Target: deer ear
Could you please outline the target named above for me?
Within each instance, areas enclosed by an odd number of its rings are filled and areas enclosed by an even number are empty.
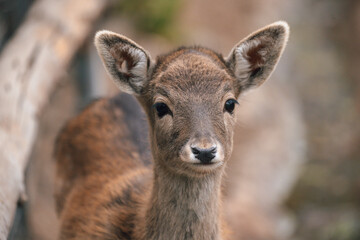
[[[148,78],[148,72],[150,67],[151,61],[150,55],[141,47],[131,40],[124,36],[106,30],[97,32],[95,39],[95,45],[100,56],[107,71],[120,90],[132,94],[140,94]]]
[[[287,42],[289,34],[289,28],[286,22],[279,21],[265,27],[253,33],[243,40],[238,43],[232,50],[226,60],[238,81],[241,90],[247,89],[261,85],[271,74],[277,63]]]

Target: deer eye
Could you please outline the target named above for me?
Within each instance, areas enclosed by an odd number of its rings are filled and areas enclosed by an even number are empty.
[[[159,102],[160,103],[156,103],[152,106],[156,109],[158,117],[161,118],[166,115],[168,115],[166,114],[172,115],[172,112],[171,111],[165,103]]]
[[[234,99],[230,99],[225,102],[224,110],[230,113],[233,113],[235,107],[236,106],[234,105],[239,103]]]

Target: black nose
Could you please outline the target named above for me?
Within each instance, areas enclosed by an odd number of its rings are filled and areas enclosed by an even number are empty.
[[[216,147],[208,148],[209,149],[204,149],[196,147],[191,147],[192,152],[195,156],[195,157],[201,161],[201,163],[207,164],[210,163],[213,158],[215,158],[216,151],[217,151]]]

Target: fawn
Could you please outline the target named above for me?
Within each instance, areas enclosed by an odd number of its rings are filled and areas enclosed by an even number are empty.
[[[117,239],[158,240],[183,239],[210,240],[232,239],[221,216],[221,181],[226,163],[232,151],[233,133],[239,96],[248,89],[261,85],[270,75],[277,63],[287,42],[289,31],[287,23],[280,21],[267,26],[255,32],[237,44],[226,58],[212,50],[202,47],[183,47],[152,60],[147,51],[126,37],[109,31],[101,31],[96,34],[95,45],[107,71],[120,90],[135,96],[147,116],[148,125],[142,118],[143,114],[137,102],[128,95],[120,94],[114,97],[97,100],[67,124],[58,136],[55,153],[57,167],[56,186],[56,202],[61,224],[60,239]],[[150,143],[147,142],[149,132]]]

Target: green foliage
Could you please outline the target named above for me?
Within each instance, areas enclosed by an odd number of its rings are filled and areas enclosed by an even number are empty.
[[[137,29],[144,32],[153,33],[159,34],[169,38],[173,37],[175,34],[175,20],[176,14],[180,6],[179,0],[126,0],[120,1],[116,4],[116,11],[121,14],[125,14],[133,20]]]

